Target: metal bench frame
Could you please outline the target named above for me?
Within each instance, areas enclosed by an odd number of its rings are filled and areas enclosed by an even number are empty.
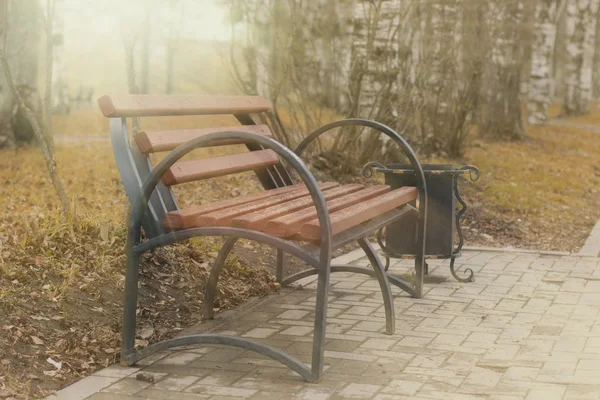
[[[133,205],[128,228],[126,251],[127,258],[122,340],[121,362],[129,366],[156,352],[177,346],[199,344],[216,344],[233,346],[254,351],[284,364],[312,383],[320,381],[323,375],[324,355],[329,279],[331,272],[354,272],[377,278],[382,292],[386,318],[386,334],[393,334],[395,329],[394,305],[389,283],[399,287],[414,297],[421,298],[424,275],[424,254],[427,193],[424,172],[415,154],[407,142],[391,128],[377,122],[360,119],[348,119],[326,125],[307,136],[293,152],[275,140],[247,132],[228,131],[211,134],[188,141],[171,152],[153,168],[148,157],[130,144],[125,117],[110,117],[110,126],[112,144],[120,174],[128,196]],[[213,265],[205,292],[204,318],[212,318],[214,301],[219,276],[225,261],[238,238],[249,239],[277,248],[277,280],[285,285],[314,274],[318,275],[313,344],[311,368],[292,356],[273,347],[247,338],[218,334],[200,334],[175,338],[157,343],[140,350],[135,350],[136,313],[140,256],[145,252],[158,247],[201,236],[220,236],[226,239]],[[252,230],[230,227],[216,227],[194,228],[169,232],[162,226],[162,217],[165,212],[179,209],[170,188],[161,183],[161,177],[178,160],[193,150],[215,141],[226,139],[245,140],[249,149],[272,149],[295,171],[306,186],[315,205],[320,226],[321,241],[319,245],[300,246],[294,242]],[[402,149],[417,173],[419,200],[418,210],[407,204],[400,214],[397,209],[382,216],[365,227],[348,230],[333,237],[325,199],[317,181],[299,157],[311,142],[332,129],[351,125],[371,128],[386,135]],[[416,213],[419,217],[415,263],[416,277],[415,287],[395,276],[388,274],[366,235],[410,212]],[[369,259],[372,269],[351,265],[331,265],[331,256],[333,248],[356,240]],[[281,164],[256,173],[266,190],[292,184],[290,176]],[[311,268],[286,278],[283,275],[283,253],[288,253],[307,263]],[[255,124],[250,115],[235,115],[243,125]],[[142,226],[148,240],[141,242]]]

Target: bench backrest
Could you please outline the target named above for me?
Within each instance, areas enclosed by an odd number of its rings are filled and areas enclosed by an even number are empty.
[[[126,95],[117,97],[103,96],[97,100],[103,114],[110,119],[110,127],[112,144],[121,177],[130,201],[135,201],[139,195],[142,184],[151,172],[152,166],[149,153],[169,151],[190,140],[214,132],[232,130],[244,131],[266,136],[273,136],[267,125],[257,125],[251,115],[268,111],[271,105],[263,98],[256,96],[247,96]],[[144,221],[144,229],[149,238],[165,233],[163,218],[166,212],[177,210],[178,206],[171,189],[173,185],[246,171],[254,170],[265,190],[292,185],[292,180],[281,164],[275,152],[250,143],[243,143],[234,139],[210,144],[216,146],[238,144],[245,144],[249,152],[203,159],[180,161],[174,164],[153,193],[149,201],[149,212]],[[234,115],[243,126],[218,127],[212,128],[155,131],[151,132],[142,130],[134,138],[136,144],[130,144],[127,126],[127,118],[196,115],[222,115],[225,114]]]

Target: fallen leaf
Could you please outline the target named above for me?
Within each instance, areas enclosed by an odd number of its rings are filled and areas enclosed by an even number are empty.
[[[100,228],[100,236],[102,240],[102,241],[107,242],[109,238],[109,225],[107,224],[103,224]]]
[[[30,337],[35,345],[43,345],[44,343],[41,339],[35,336],[30,336]]]
[[[154,334],[154,328],[151,326],[146,326],[142,328],[139,335],[142,339],[147,339],[151,338]]]
[[[62,368],[62,362],[58,362],[49,357],[48,357],[46,361],[52,365],[59,370]]]

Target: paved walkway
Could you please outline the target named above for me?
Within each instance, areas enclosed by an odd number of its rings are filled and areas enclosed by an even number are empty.
[[[470,251],[464,254],[460,262],[476,271],[476,283],[461,284],[451,280],[447,262],[431,262],[430,275],[437,279],[426,285],[425,299],[417,300],[396,292],[397,333],[392,336],[384,335],[384,312],[376,280],[349,274],[333,274],[329,310],[325,375],[321,384],[308,384],[287,369],[272,361],[244,350],[213,346],[196,347],[164,352],[140,362],[140,368],[109,367],[58,393],[52,399],[132,400],[141,398],[156,399],[367,399],[482,399],[507,400],[600,399],[600,259],[588,257]],[[212,324],[201,324],[184,333],[212,331],[233,333],[255,338],[285,349],[307,363],[310,357],[312,319],[314,303],[313,283],[305,280],[303,290],[286,290],[220,316]],[[392,272],[407,272],[411,265],[403,260],[392,265]]]

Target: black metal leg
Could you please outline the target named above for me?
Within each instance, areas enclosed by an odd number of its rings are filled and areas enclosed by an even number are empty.
[[[313,345],[311,369],[311,382],[319,382],[322,378],[324,366],[324,345],[326,337],[326,326],[328,299],[329,283],[330,269],[330,265],[322,265],[318,273],[317,290],[317,294],[315,310],[315,318],[313,340]]]
[[[389,284],[387,275],[384,270],[384,268],[380,260],[372,246],[365,238],[361,238],[358,242],[369,259],[375,275],[379,282],[384,304],[386,319],[386,333],[391,336],[395,331],[395,322],[394,305],[390,287]]]
[[[451,259],[450,266],[450,271],[452,275],[457,281],[465,283],[474,281],[474,273],[472,269],[467,267],[464,271],[465,274],[469,274],[466,278],[462,278],[458,276],[455,270],[454,265],[456,257],[452,257]]]
[[[126,365],[131,365],[135,362],[132,359],[135,353],[135,341],[136,319],[137,300],[139,269],[139,256],[134,255],[130,242],[127,245],[127,258],[124,307],[123,320],[121,358],[121,364]]]
[[[386,264],[385,265],[384,270],[386,273],[389,269],[390,265],[390,261],[391,261],[389,256],[385,255],[387,256],[384,256],[386,260]]]
[[[280,284],[282,283],[283,277],[284,257],[284,253],[281,249],[277,249],[277,253],[276,274],[276,281]]]
[[[206,285],[203,307],[203,315],[205,319],[214,319],[214,312],[213,308],[217,287],[219,277],[227,257],[233,248],[238,238],[236,237],[229,237],[223,245],[214,263]]]

